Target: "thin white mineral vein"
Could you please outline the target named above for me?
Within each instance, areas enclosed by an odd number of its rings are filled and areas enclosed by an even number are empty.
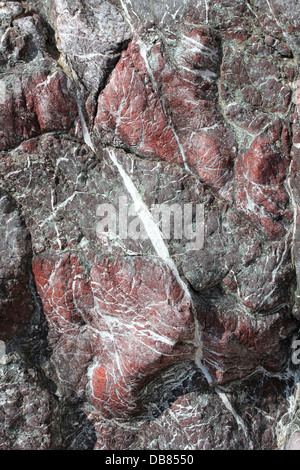
[[[133,182],[122,166],[119,162],[113,149],[106,149],[109,156],[112,162],[117,168],[127,190],[132,198],[136,211],[140,218],[144,226],[148,236],[158,256],[164,261],[171,271],[182,288],[187,299],[189,300],[194,313],[195,321],[195,343],[198,347],[195,357],[195,362],[206,378],[208,383],[212,384],[212,379],[207,369],[202,362],[202,349],[201,330],[194,311],[191,295],[187,286],[181,278],[175,263],[171,257],[160,230],[156,224],[150,211],[146,205]],[[250,440],[246,426],[242,419],[234,409],[229,400],[226,394],[217,387],[213,387],[225,406],[231,413],[248,440],[250,448],[253,448],[253,444]],[[85,142],[95,154],[96,153],[84,116],[82,109],[82,104],[81,93],[77,87],[77,102],[79,111],[79,115],[81,119],[84,138]],[[92,376],[92,371],[96,365],[95,363],[89,373],[90,379]],[[141,54],[145,56],[145,49],[142,48]],[[128,15],[127,7],[124,4],[123,0],[121,0],[123,7],[125,6]],[[148,70],[148,61],[145,62]]]

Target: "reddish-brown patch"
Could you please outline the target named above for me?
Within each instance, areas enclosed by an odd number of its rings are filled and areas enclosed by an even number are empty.
[[[138,41],[133,40],[114,70],[108,84],[99,97],[95,127],[100,137],[110,142],[118,140],[122,145],[143,156],[156,158],[188,167],[209,185],[218,190],[232,177],[232,167],[235,156],[233,137],[222,123],[221,115],[216,107],[217,91],[216,83],[218,68],[219,45],[217,40],[205,31],[196,28],[186,34],[191,37],[182,39],[182,50],[176,69],[164,58],[160,42],[154,45],[149,55],[152,69],[150,73],[141,54]],[[201,48],[207,48],[209,55],[200,53]],[[194,44],[193,53],[189,53]]]
[[[101,399],[103,392],[105,388],[106,380],[106,369],[102,367],[96,367],[94,370],[92,382],[93,386],[93,392],[94,396],[98,399]]]
[[[66,328],[70,328],[77,324],[84,324],[86,320],[90,318],[89,308],[93,305],[93,302],[90,290],[89,285],[85,280],[77,256],[66,254],[61,257],[46,257],[34,258],[32,266],[38,291],[43,303],[44,310],[47,318],[59,326]]]

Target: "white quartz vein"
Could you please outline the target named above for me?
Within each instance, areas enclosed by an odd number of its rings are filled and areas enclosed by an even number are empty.
[[[188,299],[192,300],[189,291],[186,285],[182,280],[175,264],[171,257],[168,249],[161,232],[154,220],[152,214],[149,209],[143,201],[136,187],[121,165],[118,161],[114,151],[111,149],[107,149],[107,151],[111,160],[117,168],[123,180],[125,186],[132,198],[136,212],[140,218],[144,226],[148,236],[158,256],[165,262],[172,272],[183,290]]]
[[[147,234],[157,254],[166,264],[170,269],[180,286],[181,286],[186,297],[190,302],[195,318],[195,342],[197,349],[194,360],[196,364],[205,376],[211,385],[212,381],[207,370],[202,361],[203,350],[200,325],[196,317],[190,292],[187,286],[181,278],[175,263],[171,257],[167,246],[164,241],[162,234],[156,224],[150,211],[144,202],[134,183],[119,162],[113,149],[106,149],[111,160],[118,170],[120,175],[127,190],[132,198],[136,211],[140,218],[145,228]],[[215,389],[223,403],[233,416],[249,441],[249,445],[252,449],[253,445],[249,438],[247,428],[242,419],[234,409],[231,404],[226,394],[217,387]],[[83,133],[85,142],[96,155],[96,151],[87,127],[82,109],[81,91],[77,88],[77,102],[82,125]],[[150,70],[146,55],[146,49],[142,47],[141,53],[146,63],[146,68]],[[128,18],[129,23],[132,28],[127,8],[123,0],[120,1]],[[98,365],[95,362],[89,370],[89,376],[92,381],[94,368]],[[181,149],[178,137],[174,131],[174,135]],[[118,362],[118,354],[116,350],[116,359]],[[156,89],[155,81],[153,81],[154,89]],[[152,70],[149,76],[153,77]]]

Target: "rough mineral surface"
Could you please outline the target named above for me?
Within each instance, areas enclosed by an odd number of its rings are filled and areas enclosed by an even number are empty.
[[[300,449],[300,82],[299,70],[300,16],[298,0],[38,0],[29,2],[0,1],[0,450],[288,450]]]

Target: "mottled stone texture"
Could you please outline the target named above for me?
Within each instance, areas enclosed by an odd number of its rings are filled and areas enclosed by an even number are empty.
[[[103,450],[184,450],[299,449],[300,423],[298,345],[300,308],[300,81],[298,77],[300,37],[298,0],[154,0],[38,0],[29,2],[0,1],[0,427],[0,450],[98,449]],[[171,228],[179,213],[185,232],[169,231],[152,209],[156,206],[172,208]],[[203,227],[204,243],[196,246],[193,237]],[[197,207],[203,208],[200,228]],[[112,210],[116,219],[107,217]]]

